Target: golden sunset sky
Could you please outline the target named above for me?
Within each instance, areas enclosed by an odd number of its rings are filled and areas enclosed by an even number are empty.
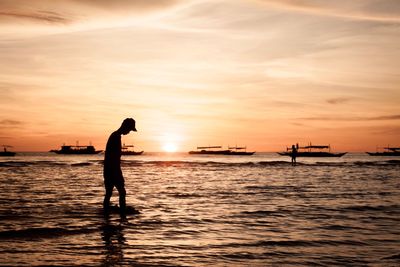
[[[99,149],[103,149],[110,133],[118,128],[125,117],[136,118],[138,131],[123,138],[125,143],[135,144],[139,150],[159,151],[168,143],[176,145],[179,151],[187,151],[201,145],[247,145],[248,150],[265,151],[279,151],[294,143],[332,144],[334,150],[351,151],[373,151],[377,145],[400,145],[400,0],[340,0],[336,1],[316,0],[162,0],[158,1],[138,0],[24,0],[0,0],[0,144],[12,145],[16,151],[45,151],[58,147],[63,143],[75,144],[78,139],[82,145],[91,142]]]

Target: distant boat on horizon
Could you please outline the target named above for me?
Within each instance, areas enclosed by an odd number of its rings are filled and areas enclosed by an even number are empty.
[[[347,154],[347,152],[337,153],[333,153],[332,154],[330,145],[312,145],[310,142],[309,145],[302,147],[296,146],[297,150],[296,157],[341,157],[346,154]],[[291,148],[286,147],[286,152],[277,152],[279,155],[284,156],[292,156],[292,148]],[[323,150],[328,149],[328,152]]]
[[[16,152],[8,151],[7,152],[7,148],[13,147],[8,145],[3,145],[3,147],[4,151],[0,151],[0,156],[15,156],[16,154]]]
[[[96,150],[94,146],[92,145],[79,145],[77,141],[77,145],[62,145],[60,150],[58,150],[54,149],[49,151],[52,152],[59,154],[98,154],[102,152],[102,150]]]
[[[388,145],[387,147],[383,147],[383,150],[385,151],[379,152],[365,152],[371,156],[400,156],[400,147],[391,147]]]
[[[139,151],[129,150],[130,147],[132,147],[133,149],[134,145],[126,145],[124,143],[121,149],[121,155],[139,155],[143,154],[144,151],[142,150],[143,151]]]
[[[207,146],[203,147],[197,147],[197,150],[187,152],[190,154],[201,155],[252,155],[256,152],[248,152],[246,151],[246,147],[228,147],[228,149],[222,149],[222,146]]]

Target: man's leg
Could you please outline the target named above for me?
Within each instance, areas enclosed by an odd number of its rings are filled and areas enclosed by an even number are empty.
[[[119,193],[119,199],[120,213],[121,217],[125,217],[126,211],[126,191],[124,186],[124,182],[122,180],[122,182],[117,184],[116,187]]]
[[[113,188],[114,186],[110,183],[105,181],[105,195],[103,203],[103,206],[104,212],[108,212],[109,210],[110,203],[110,199],[112,195]]]

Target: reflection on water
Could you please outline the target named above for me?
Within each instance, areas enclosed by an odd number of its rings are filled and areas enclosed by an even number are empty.
[[[400,217],[400,159],[375,159],[366,155],[347,156],[337,160],[298,160],[297,167],[292,167],[289,161],[269,154],[249,158],[209,157],[201,158],[177,157],[166,159],[160,156],[125,159],[123,166],[126,179],[127,203],[141,210],[141,214],[128,216],[128,221],[121,221],[117,213],[105,219],[101,212],[103,188],[101,156],[70,156],[28,155],[0,161],[0,257],[0,265],[23,266],[189,266],[283,266],[288,265],[363,266],[368,265],[399,266],[400,232],[398,221]],[[118,198],[116,193],[111,200],[117,203]]]
[[[102,227],[102,239],[104,243],[105,253],[103,263],[106,266],[117,266],[123,264],[124,253],[123,251],[125,246],[126,240],[123,233],[123,222],[119,221],[118,225],[114,225],[109,218],[105,218],[104,223]]]

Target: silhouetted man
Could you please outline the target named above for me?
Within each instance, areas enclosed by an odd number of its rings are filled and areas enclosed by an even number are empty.
[[[120,164],[121,160],[121,135],[125,135],[132,131],[137,131],[135,127],[135,120],[131,118],[126,118],[123,122],[120,128],[111,134],[107,142],[104,161],[104,179],[105,191],[106,191],[103,204],[104,211],[106,215],[109,213],[110,200],[114,186],[116,187],[119,193],[119,201],[120,211],[121,217],[125,217],[126,201],[126,192],[124,184],[124,180]]]
[[[293,166],[296,165],[296,160],[298,149],[298,145],[294,146],[296,145],[292,145],[291,154],[291,161]]]

